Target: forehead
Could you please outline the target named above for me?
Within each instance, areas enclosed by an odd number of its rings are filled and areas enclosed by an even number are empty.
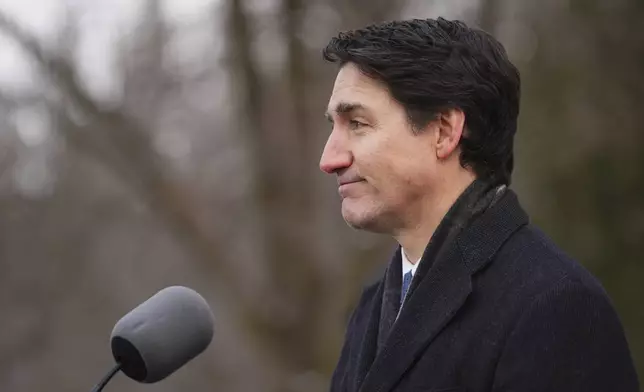
[[[362,72],[353,63],[348,63],[341,68],[337,74],[332,93],[329,100],[328,109],[328,113],[335,113],[338,107],[343,104],[359,104],[367,109],[380,110],[392,105],[393,101],[386,87],[380,82],[366,75]]]

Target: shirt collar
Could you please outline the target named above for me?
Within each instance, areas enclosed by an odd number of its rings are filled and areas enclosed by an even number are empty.
[[[419,260],[414,264],[409,260],[404,249],[401,249],[402,263],[401,262],[402,268],[402,274],[403,278],[404,276],[407,272],[412,271],[412,275],[414,275],[417,269],[420,262],[420,260]]]

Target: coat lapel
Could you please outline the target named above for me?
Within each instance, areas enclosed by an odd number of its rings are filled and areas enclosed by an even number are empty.
[[[385,346],[387,339],[396,320],[400,307],[402,282],[401,259],[401,251],[400,246],[395,253],[384,276],[383,285],[383,290],[380,314],[380,319],[378,331],[377,348],[378,352]]]
[[[519,205],[515,194],[508,190],[501,199],[469,227],[459,233],[453,233],[453,238],[446,239],[446,246],[440,250],[426,275],[418,283],[416,289],[407,300],[398,319],[393,326],[384,346],[373,361],[360,388],[364,392],[386,392],[393,389],[405,372],[424,351],[461,308],[472,291],[472,275],[492,260],[493,256],[510,235],[527,223],[527,216]],[[378,321],[371,320],[372,324]]]
[[[358,351],[356,358],[356,370],[353,375],[353,379],[348,380],[348,385],[350,385],[350,391],[358,391],[372,365],[377,353],[380,313],[383,294],[383,288],[384,285],[381,281],[373,297],[373,301],[369,305],[369,316],[366,321],[366,325],[360,326],[356,329],[364,334],[357,336],[362,341],[357,345]]]
[[[420,283],[417,289],[404,305],[403,309],[398,319],[394,324],[385,346],[376,358],[360,390],[372,392],[380,392],[389,391],[397,382],[406,370],[454,315],[465,301],[471,291],[471,283],[469,274],[462,268],[463,264],[457,248],[451,247],[449,253],[444,259],[444,263],[436,264],[429,276]]]

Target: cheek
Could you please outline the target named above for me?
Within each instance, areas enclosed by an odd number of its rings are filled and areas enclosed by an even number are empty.
[[[375,186],[391,188],[397,191],[401,191],[401,188],[423,188],[429,185],[434,175],[435,165],[424,151],[411,151],[404,149],[397,149],[394,144],[390,144],[378,152],[371,155],[369,168],[370,172],[374,177]]]
[[[430,191],[432,182],[431,179],[431,166],[419,164],[420,162],[408,162],[401,163],[395,174],[395,180],[390,181],[397,186],[392,190],[397,194],[398,198],[403,199],[407,201],[421,197]]]
[[[434,187],[433,175],[435,169],[430,160],[421,158],[417,158],[406,156],[399,156],[391,167],[389,173],[390,177],[385,180],[383,193],[392,205],[410,206],[430,196]]]
[[[432,162],[431,155],[423,137],[410,135],[411,130],[395,128],[391,129],[376,129],[373,134],[364,135],[353,140],[354,164],[359,174],[368,180],[376,192],[390,198],[400,198],[415,197],[411,194],[406,197],[405,193],[417,193],[422,192],[431,184],[436,162]]]

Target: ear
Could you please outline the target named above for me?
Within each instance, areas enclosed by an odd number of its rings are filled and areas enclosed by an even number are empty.
[[[436,155],[438,159],[448,159],[457,148],[464,131],[465,121],[465,113],[460,109],[449,109],[439,114],[438,123],[438,131],[436,141]]]

